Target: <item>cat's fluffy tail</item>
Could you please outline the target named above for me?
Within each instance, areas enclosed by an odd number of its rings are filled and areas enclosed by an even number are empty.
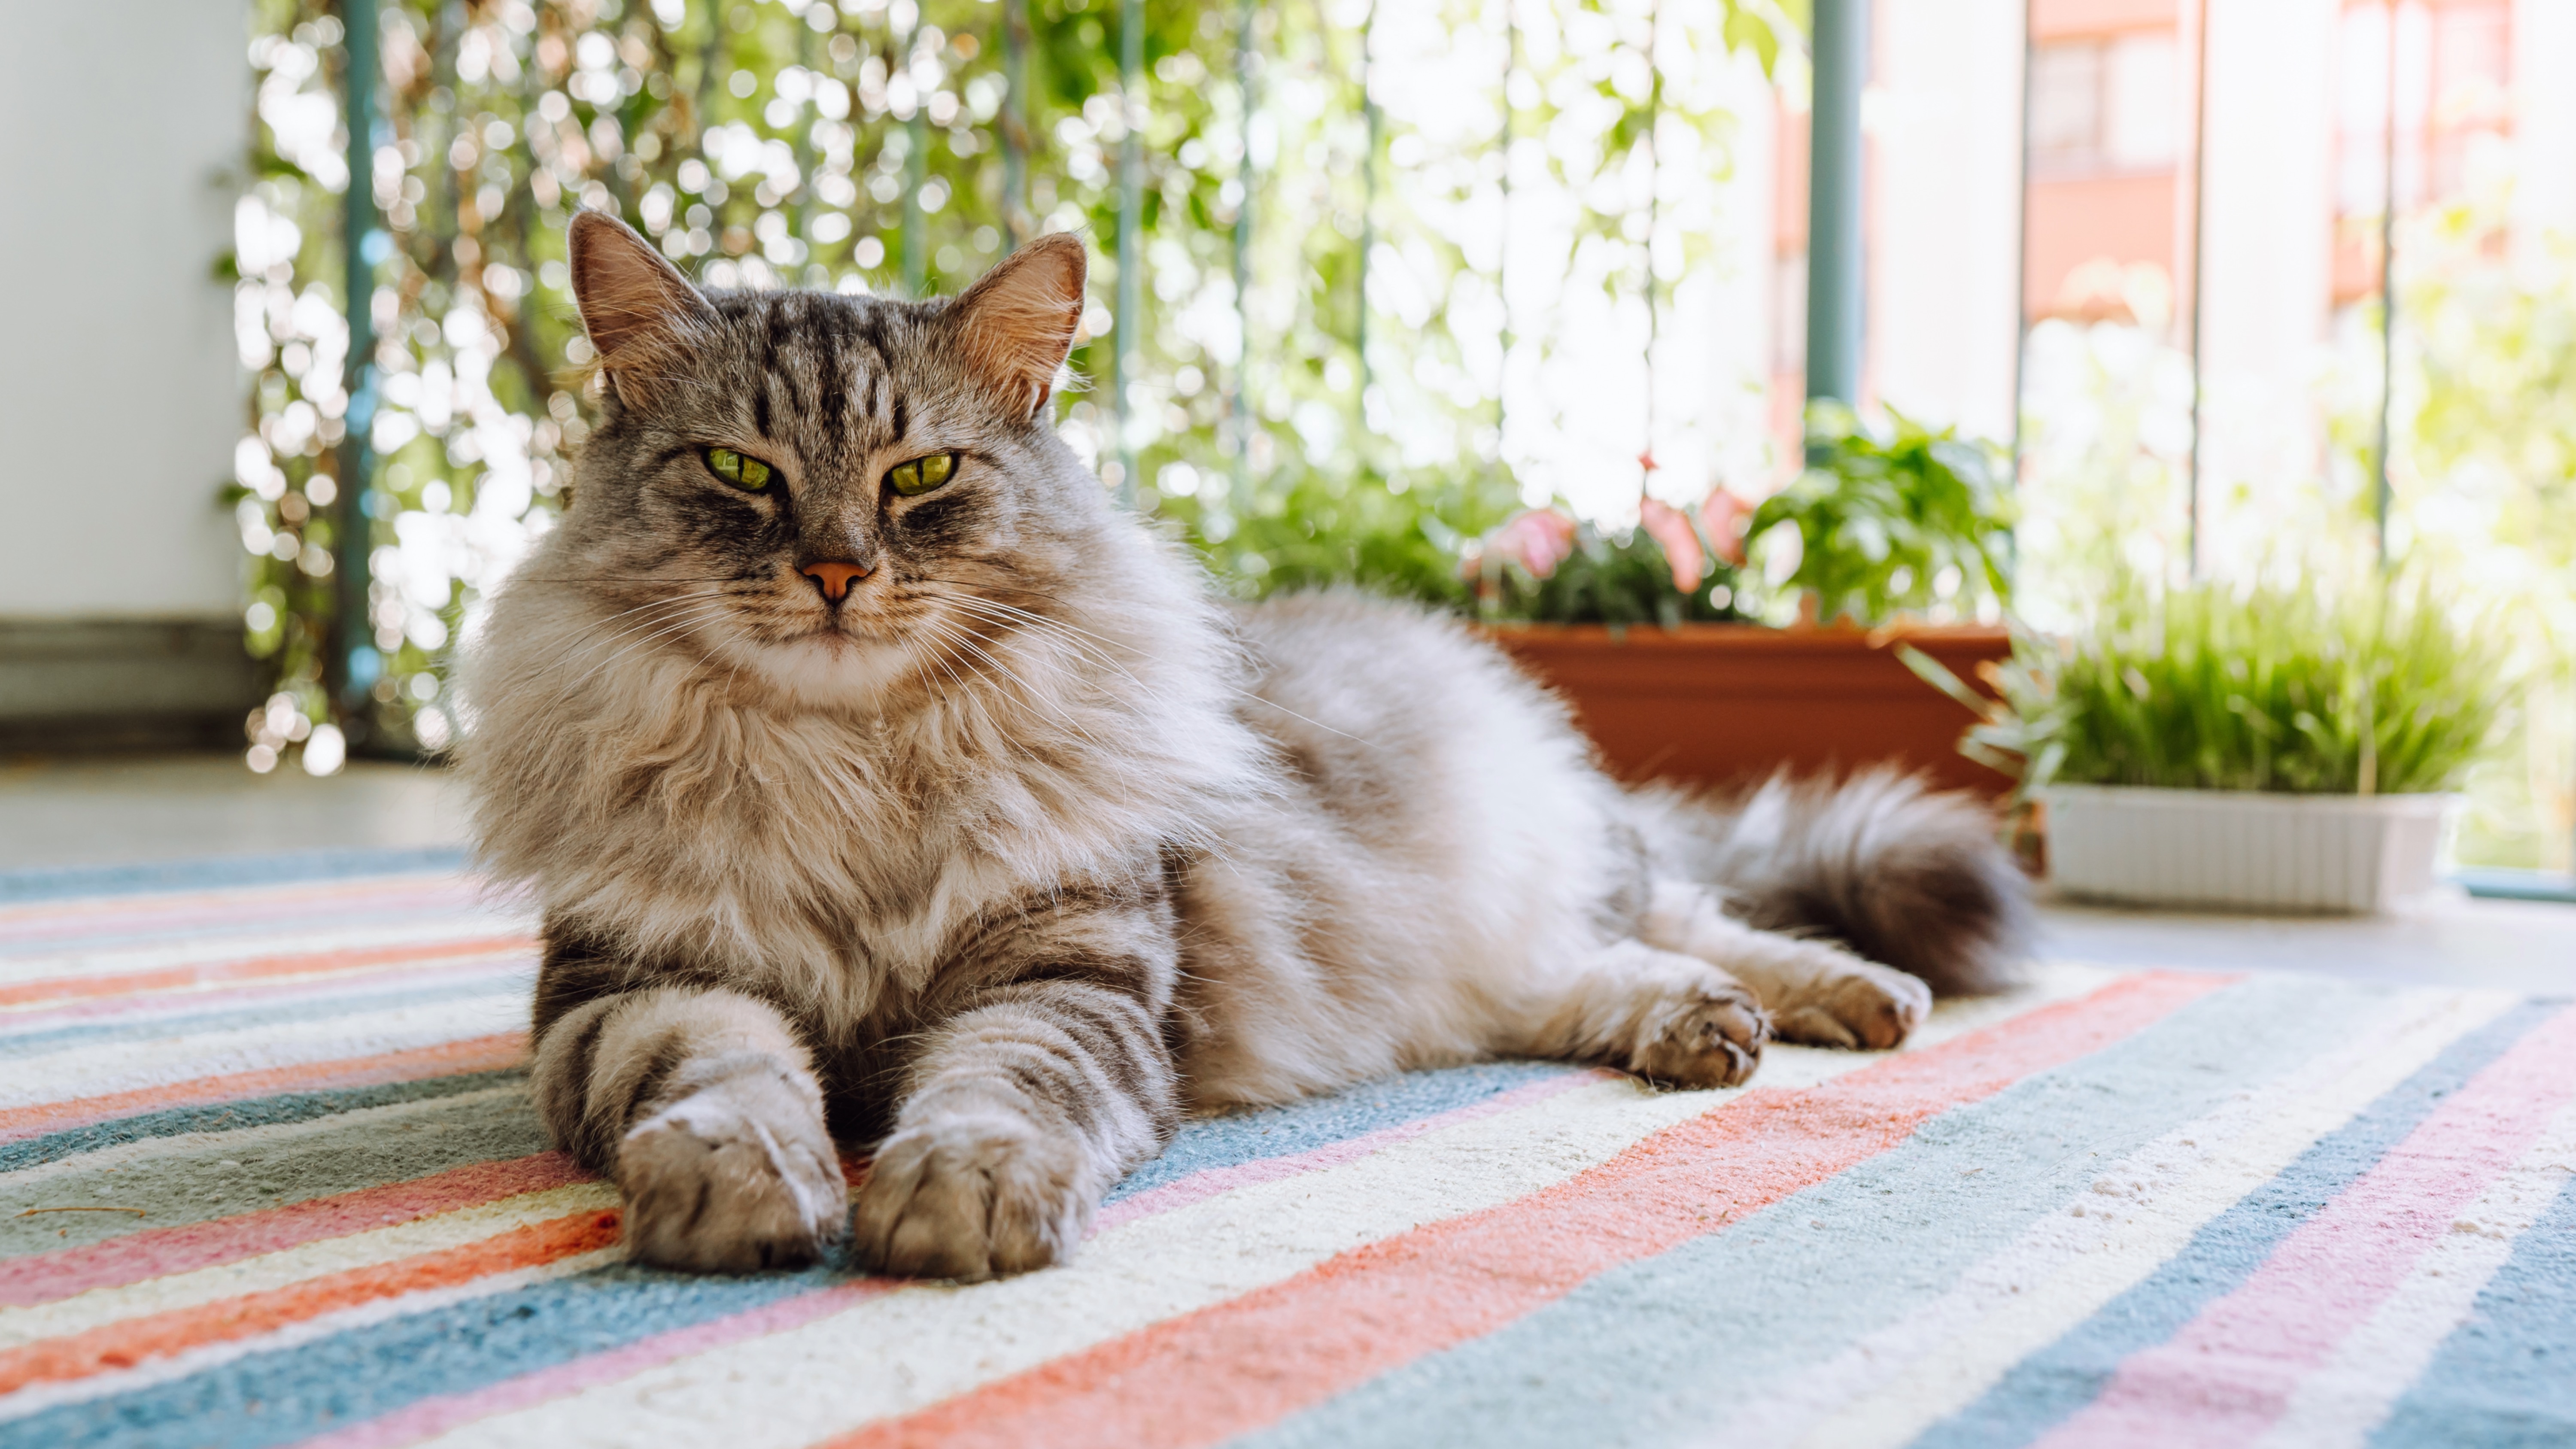
[[[1877,767],[1844,780],[1775,776],[1756,789],[1735,795],[1699,794],[1653,785],[1634,794],[1655,872],[1721,888],[1729,914],[1759,928],[1831,937],[1870,959],[1910,972],[1944,995],[1991,991],[2009,983],[2028,940],[2030,884],[1999,842],[1994,815],[1970,794],[1931,792],[1919,778]]]

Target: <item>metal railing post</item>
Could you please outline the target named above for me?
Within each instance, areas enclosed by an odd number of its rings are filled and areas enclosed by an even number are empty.
[[[927,180],[927,98],[915,87],[911,115],[905,120],[907,140],[900,262],[901,281],[906,297],[920,298],[926,290],[928,258],[926,215],[919,196]],[[905,73],[912,71],[919,30],[918,9],[914,25],[906,29],[898,43],[898,58]]]
[[[375,402],[375,339],[372,322],[374,264],[387,243],[373,199],[374,154],[378,143],[377,82],[380,69],[376,0],[347,0],[343,5],[344,112],[349,177],[343,207],[344,310],[349,339],[343,377],[347,397],[333,508],[336,603],[324,665],[326,689],[354,744],[361,742],[369,692],[382,668],[371,626],[372,474],[370,431]]]
[[[1113,320],[1116,449],[1121,468],[1118,490],[1122,501],[1132,504],[1138,495],[1137,460],[1132,438],[1135,363],[1141,319],[1142,258],[1140,254],[1141,198],[1143,175],[1142,130],[1146,114],[1142,98],[1144,8],[1141,0],[1121,0],[1121,101],[1125,122],[1120,155],[1117,229],[1116,314]]]
[[[1000,209],[1008,242],[1014,248],[1029,240],[1036,223],[1028,211],[1027,164],[1030,142],[1029,121],[1031,113],[1028,74],[1028,54],[1032,39],[1027,0],[1005,0],[1000,23],[1003,45],[1004,95],[999,126],[1003,155],[1003,192]]]
[[[1813,17],[1810,199],[1806,374],[1808,400],[1835,399],[1852,405],[1859,401],[1863,347],[1863,176],[1860,104],[1868,67],[1869,0],[1815,0]]]
[[[1258,0],[1241,0],[1238,9],[1235,63],[1240,119],[1241,154],[1238,167],[1239,202],[1233,229],[1233,271],[1239,343],[1229,399],[1232,500],[1238,516],[1248,514],[1252,504],[1249,453],[1252,425],[1250,411],[1251,311],[1248,298],[1254,219],[1254,189],[1255,31]]]

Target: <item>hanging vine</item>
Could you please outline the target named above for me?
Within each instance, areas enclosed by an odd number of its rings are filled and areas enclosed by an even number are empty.
[[[1455,591],[1460,545],[1522,500],[1566,491],[1562,450],[1513,445],[1565,422],[1521,403],[1509,436],[1495,422],[1516,373],[1542,393],[1565,319],[1505,305],[1499,197],[1539,186],[1579,202],[1559,245],[1561,282],[1616,290],[1635,271],[1594,254],[1644,243],[1605,191],[1638,143],[1647,97],[1619,56],[1635,51],[1643,0],[1516,0],[1532,42],[1518,66],[1502,0],[1448,0],[1371,15],[1369,1],[966,0],[389,0],[374,14],[378,73],[360,147],[349,146],[343,8],[317,0],[256,0],[249,60],[257,79],[254,176],[237,213],[236,333],[250,385],[231,498],[251,574],[245,631],[275,684],[246,725],[252,767],[271,770],[329,730],[362,749],[437,751],[457,736],[443,661],[480,597],[551,523],[586,426],[575,376],[588,355],[569,293],[562,230],[576,207],[615,211],[709,286],[926,293],[954,290],[1034,231],[1084,230],[1100,258],[1073,369],[1117,384],[1127,415],[1114,435],[1108,392],[1075,392],[1058,405],[1063,434],[1095,465],[1132,453],[1134,506],[1173,519],[1235,588],[1359,575],[1434,596]],[[1781,23],[1728,5],[1668,52],[1693,67],[1735,45],[1774,45]],[[1723,178],[1725,118],[1705,85],[1666,91],[1665,117],[1712,142],[1693,154],[1701,182]],[[1496,148],[1509,106],[1513,136],[1547,141],[1530,176]],[[353,183],[381,218],[352,241],[344,227]],[[350,360],[351,292],[373,341]],[[1136,95],[1120,73],[1133,21]],[[1133,256],[1110,244],[1131,207]],[[1356,66],[1365,35],[1380,105]]]

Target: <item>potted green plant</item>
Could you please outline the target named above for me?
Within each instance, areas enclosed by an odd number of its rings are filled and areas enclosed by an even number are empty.
[[[2419,588],[2368,592],[2336,601],[2307,588],[2201,586],[2163,593],[2122,585],[2088,626],[2065,640],[2020,633],[2011,660],[1986,672],[1994,694],[1971,692],[1951,670],[1917,653],[1906,662],[1985,717],[1962,741],[1963,752],[2019,776],[2021,793],[2044,806],[2049,879],[2068,896],[2137,904],[2357,913],[2395,909],[2432,888],[2449,793],[2495,728],[2504,653],[2494,636],[2455,624]]]
[[[1866,429],[1845,409],[1819,409],[1811,433],[1813,465],[1787,493],[1757,509],[1721,488],[1688,510],[1643,497],[1636,528],[1606,532],[1562,507],[1522,508],[1517,485],[1501,470],[1385,479],[1283,471],[1242,501],[1202,491],[1161,504],[1205,552],[1218,575],[1248,597],[1283,587],[1348,584],[1425,600],[1481,622],[1506,649],[1565,696],[1613,769],[1630,778],[1660,776],[1717,783],[1761,775],[1783,765],[1809,769],[1895,760],[1926,770],[1944,784],[1999,792],[2008,779],[1953,752],[1952,742],[1977,716],[1915,678],[1891,652],[1903,638],[1964,674],[2010,651],[2001,627],[1945,621],[2002,600],[2009,514],[1991,451],[1898,418],[1885,434]],[[1756,566],[1777,558],[1775,583]]]
[[[1891,651],[1901,640],[1962,675],[2009,654],[2007,631],[1971,621],[2006,598],[2010,507],[1994,451],[1895,415],[1884,433],[1867,428],[1848,409],[1821,404],[1809,418],[1810,466],[1789,488],[1754,508],[1720,488],[1689,513],[1646,500],[1632,538],[1605,538],[1561,513],[1520,515],[1471,550],[1498,641],[1565,695],[1613,768],[1632,778],[1656,775],[1717,783],[1759,776],[1782,766],[1815,770],[1891,760],[1925,771],[1945,786],[1997,792],[2007,778],[1950,748],[1975,715],[1919,682]]]

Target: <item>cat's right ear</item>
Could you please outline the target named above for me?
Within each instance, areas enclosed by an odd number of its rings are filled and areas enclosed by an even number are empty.
[[[568,238],[570,275],[575,298],[599,363],[621,402],[633,406],[649,397],[677,354],[715,329],[718,319],[710,303],[649,242],[611,214],[582,210],[571,221]]]
[[[1087,264],[1083,243],[1077,236],[1056,232],[1021,247],[953,301],[943,316],[959,352],[994,388],[1030,417],[1044,405],[1075,338],[1083,311]]]

